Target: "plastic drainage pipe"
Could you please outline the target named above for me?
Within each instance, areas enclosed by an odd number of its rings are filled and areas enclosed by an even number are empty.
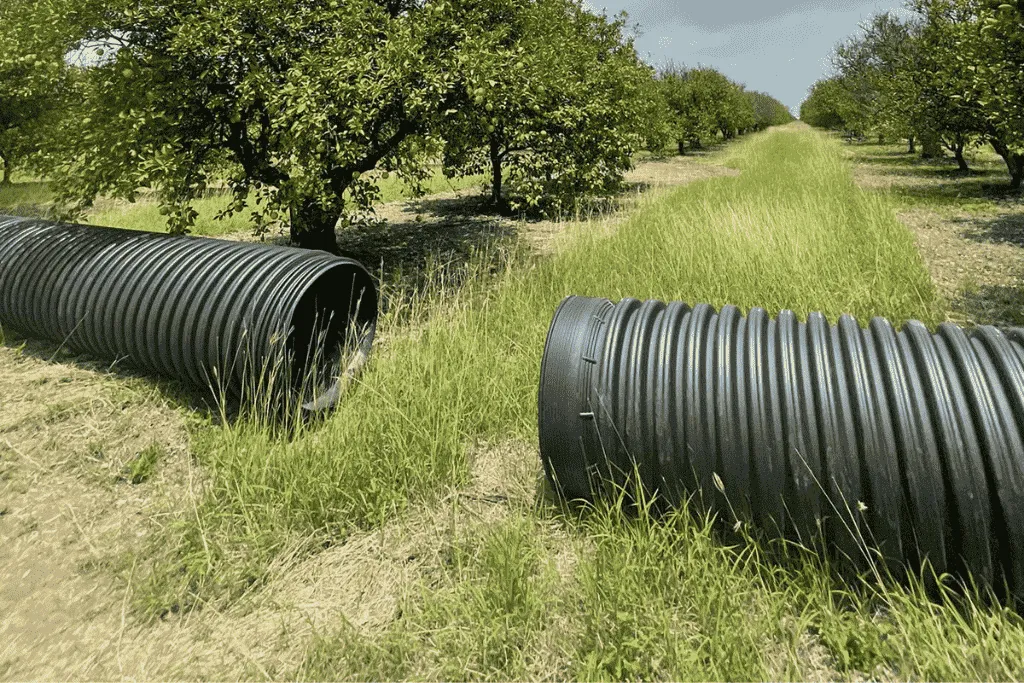
[[[898,333],[884,318],[874,318],[866,330],[846,314],[833,326],[818,312],[801,323],[790,310],[773,319],[757,307],[744,317],[737,308],[625,299],[616,304],[604,299],[569,297],[559,307],[550,326],[543,358],[539,394],[539,447],[548,479],[564,498],[591,500],[615,491],[654,496],[663,504],[678,505],[685,497],[732,525],[737,521],[829,551],[847,567],[865,568],[869,557],[881,558],[892,568],[928,561],[938,573],[949,572],[966,580],[969,574],[1001,596],[1024,598],[1024,329],[1000,331],[988,325],[969,332],[945,323],[933,335],[920,321],[907,322]]]
[[[349,356],[365,360],[372,343],[377,317],[377,290],[371,277],[358,262],[317,251],[0,216],[0,324],[30,336],[51,340],[76,351],[111,360],[126,359],[134,366],[239,397],[254,390],[277,401],[282,398],[299,399],[310,411],[328,408],[338,400],[340,382]]]

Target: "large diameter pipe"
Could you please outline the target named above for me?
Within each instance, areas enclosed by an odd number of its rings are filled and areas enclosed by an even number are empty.
[[[737,308],[625,299],[614,305],[606,299],[569,297],[559,306],[549,330],[542,365],[539,398],[540,450],[548,479],[565,498],[592,500],[611,491],[642,492],[672,506],[687,498],[731,524],[746,522],[774,534],[825,547],[860,570],[870,557],[882,557],[891,568],[927,560],[937,572],[949,572],[1024,598],[1024,329],[1002,331],[986,326],[968,332],[945,323],[933,335],[920,321],[907,322],[898,332],[883,318],[874,318],[866,330],[846,314],[832,327],[821,314],[811,313],[803,323],[789,310],[772,319],[759,307],[743,316]]]
[[[161,234],[0,216],[0,324],[29,336],[54,341],[76,351],[104,359],[126,359],[134,366],[237,396],[253,390],[271,392],[275,398],[300,396],[310,410],[325,408],[337,401],[344,362],[352,354],[365,359],[372,343],[377,315],[377,292],[372,278],[358,262],[321,252],[275,246]]]

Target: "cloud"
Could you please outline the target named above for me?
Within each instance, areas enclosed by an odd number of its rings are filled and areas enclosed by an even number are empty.
[[[638,51],[650,64],[661,65],[670,61],[679,64],[712,66],[751,89],[768,92],[795,110],[804,98],[810,85],[830,72],[830,55],[836,43],[855,33],[859,25],[873,14],[901,8],[904,0],[767,0],[763,2],[728,0],[705,2],[673,2],[669,0],[587,0],[595,8],[613,14],[625,10],[630,14],[631,22],[639,24]]]
[[[681,22],[709,29],[714,29],[741,24],[753,24],[789,13],[808,11],[843,12],[864,4],[864,0],[729,0],[714,2],[674,2],[670,0],[633,0],[616,3],[625,9],[633,20],[648,30],[668,24]]]

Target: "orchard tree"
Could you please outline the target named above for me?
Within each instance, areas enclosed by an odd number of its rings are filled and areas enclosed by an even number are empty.
[[[1024,0],[911,0],[908,5],[916,16],[904,22],[888,14],[878,15],[865,27],[864,34],[838,47],[835,62],[840,75],[808,101],[807,114],[831,126],[840,117],[849,129],[850,112],[856,113],[859,105],[866,102],[871,106],[860,107],[875,130],[907,135],[912,152],[915,134],[923,141],[923,156],[941,155],[941,144],[954,154],[961,170],[969,170],[964,153],[973,143],[988,142],[1005,161],[1014,188],[1020,188],[1024,179],[1024,78],[1020,67],[1024,62]]]
[[[811,86],[808,96],[801,105],[800,119],[813,126],[834,130],[856,132],[863,129],[864,121],[858,103],[852,96],[842,77],[832,77],[818,81]]]
[[[653,72],[638,59],[631,40],[624,36],[624,17],[612,19],[587,11],[578,0],[517,0],[511,2],[487,39],[494,49],[474,51],[475,59],[461,66],[476,85],[446,111],[439,133],[445,141],[444,166],[448,175],[468,175],[487,171],[491,177],[491,198],[495,204],[518,210],[559,211],[582,197],[607,195],[617,187],[624,171],[630,168],[632,153],[644,144],[652,132],[650,88]]]
[[[870,126],[882,137],[908,138],[912,154],[915,138],[928,127],[922,110],[921,84],[925,75],[920,72],[919,40],[916,34],[918,27],[887,12],[874,17],[862,27],[863,34],[849,40],[837,47],[833,60],[845,84],[857,80],[866,92],[871,92]]]
[[[724,89],[724,96],[718,109],[717,126],[721,132],[724,139],[730,139],[753,128],[756,122],[756,118],[752,103],[746,96],[745,88],[727,79],[728,87]]]
[[[1005,161],[1010,175],[1012,188],[1020,189],[1024,183],[1024,0],[1009,2],[989,0],[957,0],[956,4],[974,20],[961,22],[961,30],[957,45],[962,52],[962,63],[965,67],[964,80],[964,99],[978,105],[983,123],[979,132]]]
[[[736,105],[736,85],[718,71],[705,67],[690,69],[669,65],[659,76],[659,84],[672,115],[671,126],[680,154],[685,154],[686,144],[699,149],[702,140],[712,136],[720,131],[728,137],[728,132],[736,128],[738,109]]]
[[[754,91],[745,91],[744,95],[749,101],[754,114],[754,130],[763,130],[772,126],[785,124],[793,120],[793,116],[787,107],[776,99],[765,93]]]
[[[916,113],[922,129],[934,132],[943,146],[954,154],[961,171],[970,171],[964,154],[966,149],[977,142],[985,127],[983,111],[977,98],[971,95],[971,71],[963,60],[959,37],[965,23],[971,21],[970,16],[952,6],[928,13],[916,37],[915,59],[912,68],[917,72]]]
[[[47,7],[49,3],[24,0],[5,0],[0,6],[0,184],[10,184],[12,171],[17,162],[35,151],[40,134],[60,103],[70,85],[71,68],[63,60],[70,45],[58,42],[38,45],[36,51],[18,49],[26,42],[26,37],[38,28],[33,16],[42,7]]]
[[[714,102],[697,88],[700,78],[694,77],[694,71],[672,65],[668,65],[658,76],[659,90],[666,105],[669,113],[668,127],[671,137],[675,139],[679,154],[685,155],[687,143],[694,147],[699,147],[701,138],[710,136],[714,130],[715,122]]]
[[[225,214],[251,210],[257,229],[279,220],[288,222],[293,244],[336,252],[335,224],[370,205],[377,190],[368,172],[380,168],[414,176],[426,164],[425,140],[442,115],[484,85],[481,74],[464,68],[494,48],[489,39],[513,0],[228,0],[213,3],[185,0],[65,0],[56,15],[74,18],[71,38],[94,54],[83,74],[83,95],[67,112],[44,161],[62,197],[72,208],[85,208],[100,194],[134,199],[139,188],[153,188],[173,232],[186,231],[197,215],[191,204],[216,180],[225,179],[234,199]],[[40,11],[33,45],[21,46],[29,51],[55,37],[46,27],[52,17]]]

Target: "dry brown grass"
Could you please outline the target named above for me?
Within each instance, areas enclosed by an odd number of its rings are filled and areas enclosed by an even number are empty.
[[[0,676],[17,679],[38,678],[93,677],[104,660],[116,658],[124,613],[124,593],[106,570],[126,551],[137,546],[175,508],[189,499],[188,438],[182,413],[145,381],[105,373],[100,366],[84,367],[74,363],[47,360],[55,350],[43,345],[16,347],[0,346],[0,535],[0,615]],[[134,485],[126,481],[124,468],[148,446],[161,453],[155,472],[146,482]]]

